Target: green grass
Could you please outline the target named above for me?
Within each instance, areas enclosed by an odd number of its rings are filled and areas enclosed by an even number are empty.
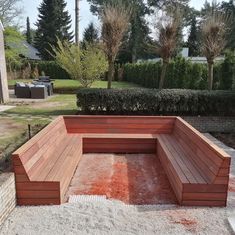
[[[77,113],[76,96],[77,95],[56,95],[46,100],[39,103],[30,104],[26,104],[20,105],[16,107],[5,112],[5,113],[9,113],[23,115],[31,115],[36,116],[34,115],[47,116],[69,115],[73,115]]]
[[[81,88],[81,85],[79,81],[75,80],[56,80],[55,79],[54,84],[55,89],[70,88],[77,88],[77,89]],[[113,83],[112,81],[112,88],[124,89],[125,88],[134,88],[139,87],[141,86],[132,83],[124,82],[118,82],[114,81]],[[93,85],[92,84],[92,88],[107,88],[107,81],[95,81]],[[9,80],[8,82],[9,86],[11,86],[15,85],[16,82],[24,82],[29,83],[33,80]]]

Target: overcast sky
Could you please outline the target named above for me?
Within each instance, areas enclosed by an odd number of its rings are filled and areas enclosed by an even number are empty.
[[[38,13],[38,8],[42,0],[23,0],[21,4],[24,10],[24,13],[23,18],[21,22],[26,22],[26,17],[29,16],[30,18],[31,23],[31,27],[34,27],[34,23],[36,22]],[[80,7],[80,38],[82,38],[82,36],[84,29],[92,20],[95,24],[97,21],[96,17],[91,14],[90,9],[89,2],[88,4],[86,0],[81,0]],[[73,0],[67,0],[67,8],[72,17],[73,21],[73,29],[74,27],[74,21],[75,1]],[[205,1],[206,0],[191,0],[189,4],[199,10],[203,5]],[[221,1],[216,1],[219,2]]]

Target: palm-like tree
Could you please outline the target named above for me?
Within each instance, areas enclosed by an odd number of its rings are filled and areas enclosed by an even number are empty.
[[[208,90],[212,90],[213,86],[213,79],[214,61],[217,56],[219,56],[225,47],[227,43],[227,35],[229,28],[230,16],[221,12],[217,11],[216,12],[214,11],[208,16],[202,24],[201,28],[202,34],[202,43],[201,48],[202,52],[207,59],[208,69]]]
[[[101,15],[102,27],[102,38],[104,51],[107,57],[109,66],[108,73],[108,89],[110,89],[114,73],[114,65],[117,55],[122,44],[123,37],[128,28],[129,23],[131,14],[130,8],[119,2],[114,3],[106,5],[104,7],[103,11]]]
[[[165,76],[166,76],[167,67],[174,52],[176,48],[178,41],[180,26],[181,22],[181,18],[179,9],[176,9],[176,10],[168,12],[169,13],[165,15],[156,23],[155,27],[157,35],[157,45],[155,48],[157,52],[160,56],[162,59],[163,63],[162,68],[159,85],[159,89],[162,89],[164,85]]]

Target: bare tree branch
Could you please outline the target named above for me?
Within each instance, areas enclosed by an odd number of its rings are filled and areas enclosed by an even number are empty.
[[[22,14],[22,8],[17,5],[22,0],[0,0],[0,18],[2,21],[4,25],[6,25],[11,24],[14,19]]]

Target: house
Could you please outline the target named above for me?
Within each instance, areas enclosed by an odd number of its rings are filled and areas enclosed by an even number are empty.
[[[0,19],[0,103],[5,103],[9,98],[8,88],[7,77],[6,66],[5,53],[4,42],[4,38],[3,34],[4,28]]]
[[[22,54],[20,54],[21,57],[26,58],[30,60],[41,60],[41,59],[39,55],[39,51],[34,47],[26,41],[22,41],[22,45],[21,47],[23,46]]]
[[[196,63],[205,64],[207,63],[207,61],[206,57],[189,57],[189,48],[183,48],[181,52],[180,51],[179,55],[186,59],[190,60],[192,63]],[[220,56],[215,58],[215,63],[218,62],[222,62],[225,58],[224,56]],[[152,59],[148,59],[147,62],[157,62],[161,61],[161,58],[156,58]],[[146,62],[146,60],[140,60],[142,59],[138,60],[138,63]]]

